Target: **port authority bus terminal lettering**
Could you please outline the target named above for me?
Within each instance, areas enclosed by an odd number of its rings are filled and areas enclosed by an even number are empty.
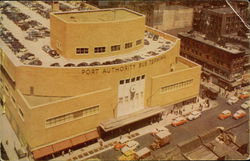
[[[142,61],[141,62],[127,65],[123,65],[119,67],[104,67],[103,69],[99,68],[92,68],[82,69],[82,74],[87,75],[98,74],[99,72],[105,74],[109,74],[119,72],[128,71],[133,70],[137,68],[141,68],[145,67],[149,65],[152,65],[164,59],[166,59],[166,55],[163,55],[159,56],[159,57],[148,60]]]

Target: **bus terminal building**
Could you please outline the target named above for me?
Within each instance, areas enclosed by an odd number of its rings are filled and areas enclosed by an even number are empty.
[[[201,67],[179,55],[180,49],[180,39],[149,27],[145,26],[145,16],[131,10],[118,8],[111,9],[87,11],[51,12],[49,22],[50,37],[40,38],[36,41],[24,39],[25,35],[20,28],[4,15],[0,42],[1,48],[1,88],[2,98],[7,117],[21,142],[32,152],[34,159],[41,159],[45,157],[113,133],[117,133],[119,129],[151,117],[160,117],[166,106],[197,98],[199,91]],[[7,33],[12,33],[12,36],[22,41],[25,51],[13,52],[12,47],[1,38]],[[44,49],[48,46],[60,55],[56,57],[50,55]],[[13,29],[7,26],[14,25]],[[28,53],[32,53],[25,57]]]

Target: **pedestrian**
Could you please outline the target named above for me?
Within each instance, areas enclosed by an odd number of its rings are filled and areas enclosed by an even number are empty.
[[[8,140],[6,140],[6,145],[8,145]]]
[[[71,153],[71,149],[68,149],[69,156]]]
[[[100,143],[99,143],[101,147],[103,146],[103,142],[104,141],[100,140]]]
[[[63,157],[64,155],[64,151],[63,150],[61,154],[62,154]]]

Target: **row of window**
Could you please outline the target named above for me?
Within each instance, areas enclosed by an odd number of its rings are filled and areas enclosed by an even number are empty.
[[[180,89],[191,85],[193,83],[193,79],[189,79],[191,80],[187,80],[182,82],[177,83],[162,87],[161,90],[163,92],[167,92]]]
[[[88,54],[89,52],[89,48],[76,48],[76,54]],[[101,53],[106,52],[106,47],[95,47],[94,49],[94,53]],[[111,45],[111,50],[112,52],[121,50],[121,45],[113,45],[112,47]],[[133,43],[131,42],[127,43],[125,43],[125,49],[131,48],[133,45]],[[140,40],[138,40],[136,41],[136,45],[140,45],[142,42],[141,38]]]
[[[124,80],[120,80],[120,84],[123,84],[132,82],[139,81],[145,79],[145,75],[141,75],[143,76],[132,77],[134,78]]]
[[[99,105],[95,106],[87,108],[86,108],[70,113],[59,116],[52,118],[46,120],[45,125],[47,127],[52,127],[58,125],[75,120],[80,118],[85,117],[99,113]]]
[[[24,121],[24,113],[21,108],[20,105],[19,106],[16,101],[16,100],[10,93],[10,92],[9,88],[5,85],[4,84],[5,90],[5,92],[7,96],[10,96],[10,100],[12,103],[14,107],[17,108],[17,109],[19,111],[17,111],[21,119]],[[18,108],[17,107],[17,104],[18,106]]]

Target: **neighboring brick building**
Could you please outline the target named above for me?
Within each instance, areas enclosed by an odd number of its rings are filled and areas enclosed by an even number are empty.
[[[230,90],[238,86],[241,86],[242,82],[242,76],[244,72],[243,68],[245,63],[246,63],[244,55],[245,55],[245,51],[240,49],[235,48],[234,46],[229,46],[232,44],[229,44],[222,46],[211,41],[206,39],[205,36],[195,32],[191,33],[180,33],[178,35],[181,39],[181,55],[201,65],[203,70],[204,76],[208,76],[208,78],[211,78],[214,83],[222,87],[227,88]]]

